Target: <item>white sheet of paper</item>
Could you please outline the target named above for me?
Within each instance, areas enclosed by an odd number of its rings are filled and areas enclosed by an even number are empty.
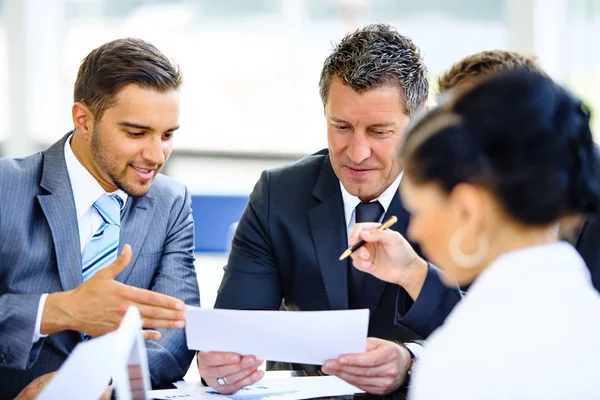
[[[142,321],[138,309],[130,306],[117,331],[118,338],[115,350],[115,355],[113,361],[113,384],[118,400],[135,400],[146,399],[146,392],[151,389],[150,379],[147,361],[147,355],[142,330]],[[129,367],[132,367],[132,377],[129,372]]]
[[[132,391],[129,384],[128,365],[139,365],[143,382],[138,379],[136,383],[146,389],[150,388],[149,377],[144,345],[141,330],[142,324],[139,312],[135,307],[130,307],[123,318],[118,329],[102,336],[78,344],[61,367],[58,372],[39,395],[36,400],[67,399],[98,399],[107,387],[112,377],[119,399],[128,400],[135,398],[145,398],[144,390]]]
[[[183,399],[192,400],[201,398],[200,395],[191,394],[185,390],[179,389],[165,389],[161,390],[152,390],[148,392],[148,399],[158,399],[162,400],[173,399]]]
[[[111,380],[113,349],[116,343],[116,332],[112,332],[101,337],[78,344],[71,353],[58,372],[38,396],[35,400],[72,399],[99,399]]]
[[[369,310],[311,311],[294,312],[288,311],[259,311],[208,309],[190,306],[186,308],[186,336],[189,349],[203,351],[223,351],[255,356],[259,359],[320,365],[328,359],[335,359],[344,354],[365,352],[365,348],[368,328]]]
[[[350,395],[364,392],[334,376],[320,376],[316,377],[299,377],[277,378],[272,379],[266,378],[231,395],[219,395],[211,388],[204,387],[198,382],[188,382],[184,385],[178,385],[178,389],[157,390],[148,392],[148,398],[161,399],[212,400],[226,397],[232,400],[246,400],[251,397],[256,400],[264,397],[270,400],[277,399],[293,400],[322,397]]]

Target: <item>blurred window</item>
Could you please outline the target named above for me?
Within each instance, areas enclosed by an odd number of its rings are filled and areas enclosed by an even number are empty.
[[[185,82],[182,90],[181,129],[176,136],[175,147],[204,152],[305,155],[326,146],[325,125],[318,87],[320,69],[331,48],[344,34],[370,22],[382,21],[394,25],[400,32],[409,35],[421,49],[431,73],[433,90],[436,76],[458,59],[481,50],[509,47],[506,0],[424,0],[416,2],[400,2],[394,0],[61,0],[63,6],[57,12],[65,15],[54,35],[59,42],[55,65],[59,72],[56,80],[36,79],[39,100],[47,109],[43,115],[32,122],[33,137],[41,142],[51,143],[71,127],[69,108],[72,102],[72,89],[79,63],[90,50],[105,42],[119,37],[134,36],[149,40],[178,62],[184,72]],[[600,0],[565,0],[568,8],[564,69],[565,82],[588,102],[593,110],[600,110],[600,52],[595,51],[594,38],[600,37]],[[0,89],[0,141],[7,133],[8,76],[7,43],[3,18],[4,0],[0,0]],[[594,118],[596,131],[600,130],[600,118]]]
[[[592,125],[596,141],[600,140],[600,53],[597,42],[600,35],[600,0],[568,0],[568,14],[566,45],[567,54],[565,54],[566,78],[566,84],[572,88],[577,95],[583,98],[592,110]]]
[[[398,2],[394,0],[359,1],[355,0],[114,0],[66,0],[63,65],[66,70],[64,88],[59,96],[68,111],[72,87],[80,60],[93,48],[109,40],[126,36],[137,36],[150,41],[180,64],[186,81],[182,90],[181,131],[176,135],[175,148],[204,151],[291,154],[308,154],[326,146],[326,137],[322,106],[318,91],[320,69],[334,42],[350,31],[369,22],[382,21],[395,25],[399,31],[412,37],[421,48],[434,75],[447,67],[456,59],[479,50],[507,47],[507,31],[504,21],[504,2],[495,0],[434,0],[414,2]],[[61,113],[51,124],[53,137],[44,140],[50,142],[71,125],[69,113]]]
[[[8,54],[6,37],[4,15],[4,0],[0,0],[0,141],[4,140],[7,136],[8,132],[8,74]]]

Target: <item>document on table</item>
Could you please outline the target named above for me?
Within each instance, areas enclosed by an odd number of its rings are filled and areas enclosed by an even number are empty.
[[[369,309],[330,311],[259,311],[208,309],[186,306],[186,336],[189,349],[201,351],[218,351],[238,353],[242,355],[252,355],[264,360],[322,365],[327,359],[335,359],[344,354],[365,352],[369,314]]]
[[[156,390],[148,392],[148,398],[153,399],[173,399],[196,400],[227,398],[233,400],[257,400],[263,398],[286,400],[293,400],[323,397],[351,395],[364,392],[334,376],[319,376],[317,377],[299,377],[277,378],[272,379],[266,378],[231,395],[221,395],[209,387],[204,387],[198,382],[177,382],[178,389]]]

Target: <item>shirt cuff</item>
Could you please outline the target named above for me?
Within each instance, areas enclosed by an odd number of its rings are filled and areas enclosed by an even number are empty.
[[[420,360],[424,350],[422,345],[418,343],[414,342],[405,342],[404,345],[412,354],[413,356],[413,365]]]
[[[45,303],[45,302],[48,295],[47,293],[41,295],[39,303],[38,310],[34,332],[32,340],[32,343],[35,343],[42,338],[43,338],[49,335],[43,335],[40,333],[42,316]]]

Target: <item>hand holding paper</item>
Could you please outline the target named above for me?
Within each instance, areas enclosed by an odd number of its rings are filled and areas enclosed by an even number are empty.
[[[208,385],[217,390],[223,394],[229,394],[234,393],[242,388],[258,382],[264,375],[263,371],[257,369],[263,364],[263,360],[258,360],[253,356],[241,356],[235,353],[215,352],[198,352],[197,359],[200,376],[204,378]],[[224,378],[227,385],[218,385],[217,378]]]
[[[345,355],[336,360],[328,360],[323,366],[322,371],[327,374],[334,375],[355,386],[371,394],[382,395],[387,394],[397,389],[404,381],[407,371],[412,364],[412,360],[406,349],[393,342],[376,338],[367,338],[367,351],[360,354],[351,354]]]

